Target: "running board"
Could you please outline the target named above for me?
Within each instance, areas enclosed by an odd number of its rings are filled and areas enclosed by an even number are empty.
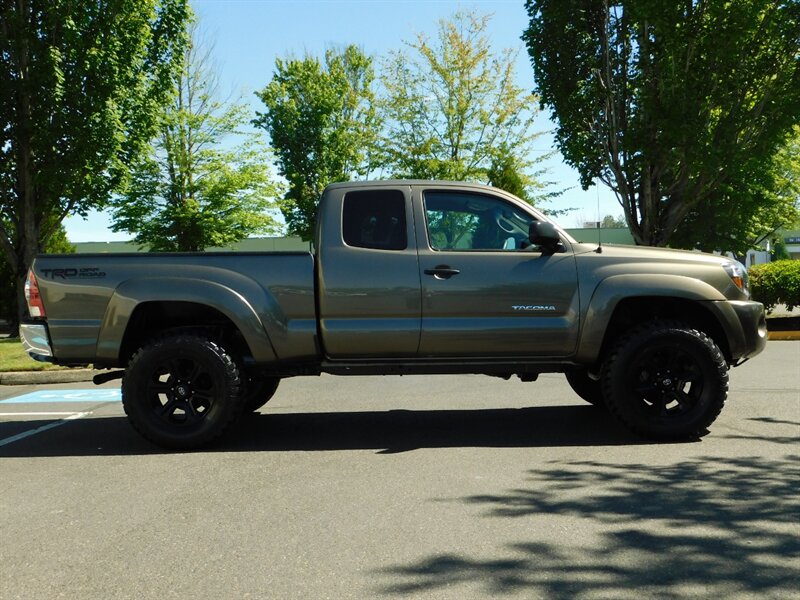
[[[537,374],[552,372],[562,372],[579,366],[572,362],[549,363],[539,363],[527,361],[468,361],[463,359],[456,361],[426,361],[414,362],[386,361],[382,362],[334,361],[323,361],[321,365],[322,372],[335,375],[419,375],[442,374],[479,374],[506,377],[517,375],[524,380],[533,380]]]

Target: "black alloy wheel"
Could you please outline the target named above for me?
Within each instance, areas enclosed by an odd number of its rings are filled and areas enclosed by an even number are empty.
[[[636,328],[620,340],[604,366],[602,379],[605,400],[611,412],[631,430],[647,437],[674,439],[684,439],[703,435],[719,414],[727,397],[728,381],[728,366],[721,352],[712,339],[702,332],[677,322],[654,321]]]
[[[199,335],[177,334],[156,340],[138,351],[131,360],[123,380],[123,405],[132,424],[143,436],[159,445],[172,448],[194,448],[209,442],[223,434],[240,413],[242,409],[241,385],[238,366],[232,357],[217,343]]]

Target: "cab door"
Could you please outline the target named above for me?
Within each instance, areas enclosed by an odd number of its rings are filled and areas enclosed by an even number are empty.
[[[499,358],[548,356],[559,357],[573,354],[577,343],[579,302],[575,259],[568,242],[564,240],[563,251],[547,255],[535,247],[527,247],[528,226],[537,216],[518,202],[478,191],[430,188],[417,191],[417,221],[425,225],[417,228],[417,237],[422,295],[422,318],[419,357],[448,357]]]
[[[421,298],[419,268],[416,249],[410,187],[372,184],[368,187],[335,188],[321,205],[324,212],[319,218],[323,229],[317,252],[318,260],[317,271],[319,298],[320,331],[326,356],[333,359],[399,358],[416,356],[419,343],[421,316]]]

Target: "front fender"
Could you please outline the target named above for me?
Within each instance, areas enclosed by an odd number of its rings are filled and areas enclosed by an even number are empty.
[[[624,299],[639,297],[666,297],[683,299],[693,301],[722,301],[727,300],[721,292],[704,281],[686,276],[667,274],[622,274],[609,277],[600,282],[593,293],[585,314],[578,345],[576,360],[583,364],[595,362],[598,358],[607,329],[618,303]]]
[[[146,302],[189,302],[211,307],[230,319],[243,335],[255,360],[259,362],[271,362],[276,360],[276,353],[257,312],[242,294],[222,284],[198,279],[174,277],[153,277],[132,279],[121,283],[115,290],[107,306],[98,338],[97,352],[98,362],[116,363],[119,358],[120,348],[132,314],[137,306]],[[247,289],[248,294],[263,296],[257,304],[274,307],[274,301],[270,302],[263,289]]]

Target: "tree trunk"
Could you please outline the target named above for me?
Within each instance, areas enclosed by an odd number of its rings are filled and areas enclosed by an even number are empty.
[[[15,190],[20,210],[16,226],[14,256],[15,260],[11,265],[13,280],[16,284],[17,314],[17,326],[14,333],[18,333],[18,326],[27,315],[27,306],[24,296],[24,288],[27,272],[39,247],[40,222],[37,207],[42,199],[38,197],[36,186],[33,145],[32,89],[29,82],[31,78],[29,70],[30,62],[28,39],[23,35],[20,39],[19,51],[16,57],[17,76],[22,80],[17,97],[18,122],[12,130],[12,146],[16,146],[17,157]],[[30,22],[30,6],[24,2],[20,2],[19,9],[26,23]]]
[[[9,337],[19,337],[19,326],[27,316],[27,305],[24,291],[27,272],[24,272],[21,277],[17,275],[14,279],[16,286],[16,300],[17,304],[16,309],[16,323],[10,323],[10,332]]]

